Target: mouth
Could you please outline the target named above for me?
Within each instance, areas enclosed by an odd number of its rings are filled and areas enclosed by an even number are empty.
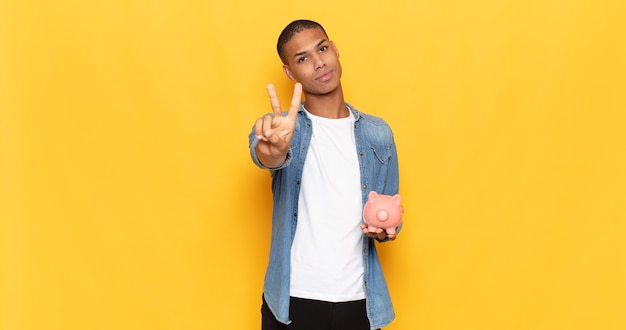
[[[333,70],[329,70],[321,74],[315,78],[315,80],[323,82],[329,81],[332,78]]]

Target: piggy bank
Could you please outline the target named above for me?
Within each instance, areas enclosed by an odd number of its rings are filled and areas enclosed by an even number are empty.
[[[374,191],[369,191],[368,200],[365,205],[363,211],[364,224],[368,225],[368,229],[373,227],[386,229],[387,234],[396,234],[396,227],[401,223],[403,211],[403,208],[400,204],[401,196],[398,194],[392,196],[388,195],[379,194]]]

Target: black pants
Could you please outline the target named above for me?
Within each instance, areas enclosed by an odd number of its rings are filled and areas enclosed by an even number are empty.
[[[262,330],[369,330],[370,327],[366,312],[365,300],[335,303],[291,297],[290,300],[290,318],[292,322],[289,326],[277,321],[268,307],[264,298],[261,310],[262,316]]]

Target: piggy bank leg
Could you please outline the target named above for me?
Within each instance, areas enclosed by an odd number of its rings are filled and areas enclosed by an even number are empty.
[[[370,233],[375,233],[377,232],[379,228],[371,225],[368,225],[368,228],[367,228]]]
[[[386,233],[389,235],[396,235],[396,228],[394,227],[395,228],[390,228],[386,229]]]

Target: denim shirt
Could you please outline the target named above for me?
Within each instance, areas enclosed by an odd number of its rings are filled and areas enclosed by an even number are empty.
[[[312,123],[301,104],[297,117],[295,129],[289,150],[285,162],[278,168],[269,169],[261,164],[256,154],[257,139],[253,129],[249,137],[249,146],[252,159],[257,166],[269,170],[272,178],[273,206],[272,226],[269,264],[266,272],[263,292],[266,302],[278,321],[289,325],[290,281],[290,256],[292,243],[295,235],[298,217],[298,201],[303,168],[312,133]],[[354,131],[360,170],[362,201],[364,206],[369,192],[373,190],[381,194],[392,195],[398,193],[398,162],[393,134],[389,126],[380,118],[365,114],[347,104],[355,119]],[[390,323],[395,316],[388,289],[375,246],[375,240],[363,235],[363,247],[362,254],[365,272],[363,278],[366,297],[366,310],[372,329],[382,328]]]

